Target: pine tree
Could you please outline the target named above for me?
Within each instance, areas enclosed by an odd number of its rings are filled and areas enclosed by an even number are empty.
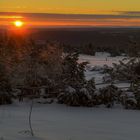
[[[4,40],[0,43],[0,104],[11,104],[12,102],[12,96],[13,98],[12,93],[11,81],[10,77],[11,67],[11,62],[10,62],[11,60],[9,54],[10,56],[9,50],[10,52],[9,46],[4,44],[7,42]]]
[[[78,60],[79,54],[77,53],[74,53],[70,54],[66,55],[66,56],[63,61],[62,66],[62,75],[63,85],[72,86],[74,88],[78,88],[83,86],[85,82],[85,75],[84,75],[86,64],[87,66],[87,62],[85,62],[79,63]]]

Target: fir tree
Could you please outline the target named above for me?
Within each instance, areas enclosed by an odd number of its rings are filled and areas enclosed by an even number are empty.
[[[74,88],[78,88],[83,86],[85,82],[85,75],[84,75],[86,64],[87,66],[87,62],[85,62],[79,63],[78,60],[79,54],[77,53],[74,53],[70,54],[66,55],[66,56],[63,61],[62,66],[62,75],[63,85],[72,86]]]

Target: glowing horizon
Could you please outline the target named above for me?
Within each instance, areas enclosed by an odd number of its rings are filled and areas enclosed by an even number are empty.
[[[58,26],[82,26],[86,27],[93,26],[129,26],[140,27],[140,0],[116,0],[118,1],[110,0],[85,0],[87,1],[81,0],[73,0],[69,1],[59,0],[50,0],[52,1],[46,0],[27,0],[29,1],[21,0],[1,0],[0,3],[0,25],[3,26],[10,26],[10,25],[13,21],[23,19],[27,24],[27,26],[31,27],[31,26],[35,27]]]
[[[26,13],[0,13],[1,14],[0,19],[0,26],[7,26],[5,27],[11,26],[12,23],[17,20],[21,20],[25,23],[27,27],[59,27],[65,26],[69,27],[73,26],[80,27],[90,27],[105,26],[109,27],[116,26],[121,26],[125,27],[129,26],[136,27],[140,27],[140,16],[134,15],[132,14],[134,13],[124,13],[113,15],[82,15],[64,14],[42,14]]]

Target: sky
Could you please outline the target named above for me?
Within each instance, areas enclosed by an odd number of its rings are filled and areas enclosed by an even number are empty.
[[[9,26],[12,22],[13,21],[17,19],[23,20],[26,24],[28,26],[38,26],[42,27],[49,26],[79,26],[79,27],[83,26],[87,27],[92,26],[134,26],[140,26],[140,0],[0,0],[0,25],[3,26]]]

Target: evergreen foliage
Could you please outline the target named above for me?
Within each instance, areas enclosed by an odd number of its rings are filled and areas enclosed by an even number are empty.
[[[69,53],[71,54],[66,55],[63,60],[62,65],[62,75],[63,85],[75,87],[73,88],[79,88],[84,85],[85,81],[85,75],[84,75],[86,64],[87,66],[87,62],[85,62],[79,63],[78,61],[79,53],[71,53],[73,54]]]

